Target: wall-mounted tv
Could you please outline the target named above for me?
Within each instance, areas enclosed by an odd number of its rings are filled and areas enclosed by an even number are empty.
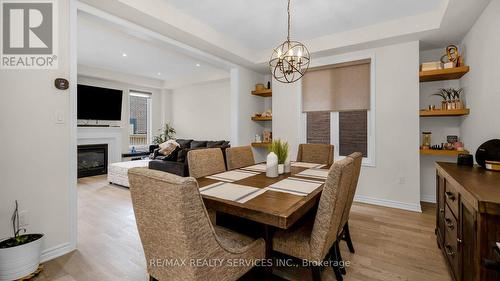
[[[98,120],[121,120],[122,102],[122,98],[123,92],[120,90],[78,84],[77,89],[77,119]]]

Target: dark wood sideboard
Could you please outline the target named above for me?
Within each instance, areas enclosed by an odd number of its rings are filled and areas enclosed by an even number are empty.
[[[458,165],[454,163],[437,162],[436,167],[437,171],[436,186],[437,201],[436,220],[436,228],[437,242],[444,255],[453,278],[457,281],[467,281],[471,280],[478,281],[500,280],[500,272],[488,269],[484,265],[485,261],[498,261],[500,257],[493,249],[500,240],[500,172],[488,171],[478,166],[471,167]]]

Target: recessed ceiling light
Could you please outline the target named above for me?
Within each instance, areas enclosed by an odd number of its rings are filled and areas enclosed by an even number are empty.
[[[196,67],[200,67],[201,66],[198,62],[196,65]]]
[[[160,76],[161,74],[161,72],[159,72],[156,74]]]
[[[126,53],[122,53],[123,58],[124,57],[127,57],[127,54]]]

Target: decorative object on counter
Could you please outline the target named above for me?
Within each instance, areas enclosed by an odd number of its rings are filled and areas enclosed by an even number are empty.
[[[484,168],[489,170],[500,171],[499,167],[500,167],[500,152],[500,139],[493,139],[484,143],[477,149],[476,154],[476,162]]]
[[[426,62],[421,64],[421,71],[425,71],[438,70],[443,68],[441,61],[436,61],[432,62]]]
[[[272,110],[270,109],[268,110],[267,110],[261,114],[261,117],[272,117]]]
[[[446,54],[444,54],[441,58],[441,63],[443,63],[443,68],[446,69],[462,66],[463,64],[463,58],[460,54],[457,46],[455,45],[450,45],[446,47]]]
[[[463,109],[464,107],[463,103],[460,97],[463,92],[463,89],[459,89],[447,88],[449,89],[442,88],[436,93],[432,95],[439,96],[443,99],[441,105],[441,109],[446,110]]]
[[[455,150],[459,151],[463,151],[465,150],[464,148],[464,144],[462,142],[458,141],[457,141],[453,143],[454,147]]]
[[[273,152],[270,152],[267,157],[266,162],[266,177],[275,178],[273,177],[278,177],[278,159],[277,155]]]
[[[291,23],[290,8],[290,0],[288,0],[287,10],[288,18],[288,32],[286,41],[274,49],[273,50],[269,63],[270,72],[276,80],[282,83],[292,83],[301,79],[308,69],[310,61],[310,55],[308,50],[305,45],[297,41],[291,41],[290,38]]]
[[[17,280],[27,276],[35,272],[39,267],[41,255],[41,247],[44,234],[24,234],[27,230],[20,227],[19,212],[19,208],[17,200],[15,202],[15,208],[11,220],[14,236],[0,242],[0,276],[1,280]]]
[[[473,155],[469,154],[458,154],[457,159],[457,165],[466,166],[473,166]]]
[[[265,84],[258,83],[260,84],[256,84],[255,87],[256,91],[261,91],[266,89],[264,85]]]
[[[263,133],[263,142],[266,142],[267,143],[272,141],[272,132],[268,130],[264,130]]]
[[[167,123],[159,129],[157,130],[161,133],[158,135],[153,137],[153,144],[158,145],[167,141],[171,139],[174,139],[176,131],[171,125],[170,123]]]
[[[454,143],[458,141],[458,136],[454,135],[448,135],[447,138],[447,142],[450,143]]]
[[[284,172],[284,165],[286,160],[288,156],[289,147],[288,143],[279,139],[278,140],[274,140],[269,147],[269,152],[273,153],[277,156],[278,160],[278,174],[283,174]]]
[[[432,133],[430,132],[423,132],[422,135],[423,135],[422,144],[422,149],[429,149],[431,146],[431,141]]]
[[[255,142],[260,142],[258,143],[262,142],[262,139],[260,134],[256,134],[255,137]]]

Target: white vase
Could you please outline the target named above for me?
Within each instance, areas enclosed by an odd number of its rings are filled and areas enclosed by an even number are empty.
[[[266,176],[271,178],[278,177],[278,159],[275,153],[271,152],[270,152],[267,157],[266,166]]]
[[[284,166],[284,172],[286,173],[290,173],[291,171],[291,161],[289,153],[285,161]]]
[[[0,249],[0,281],[9,280],[16,280],[26,276],[36,271],[40,263],[41,247],[43,236],[35,240],[25,244],[13,247]]]
[[[284,164],[278,164],[278,174],[280,174],[280,175],[284,173]]]

